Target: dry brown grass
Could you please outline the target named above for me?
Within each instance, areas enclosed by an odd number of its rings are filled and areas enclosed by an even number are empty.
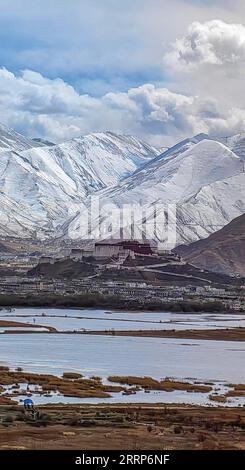
[[[208,340],[245,341],[245,327],[234,328],[206,330],[163,330],[97,330],[80,332],[80,334],[93,335],[99,335],[139,337],[166,338],[193,339]]]
[[[70,372],[64,373],[62,378],[47,374],[28,373],[23,371],[9,371],[8,369],[2,368],[0,371],[0,384],[5,385],[12,385],[22,383],[26,383],[32,385],[38,385],[42,387],[43,394],[49,391],[57,391],[66,397],[89,398],[87,397],[107,398],[111,397],[110,392],[119,392],[124,390],[124,387],[109,385],[104,385],[99,377],[89,378],[83,378],[81,374]],[[19,393],[18,389],[11,393],[18,395]]]
[[[239,408],[223,408],[216,406],[209,408],[198,406],[182,405],[145,404],[57,405],[52,404],[39,407],[40,415],[47,418],[36,426],[26,417],[19,406],[0,406],[0,422],[9,416],[6,426],[0,426],[0,449],[12,448],[41,449],[67,449],[100,450],[104,449],[147,450],[166,450],[183,449],[190,450],[215,449],[219,450],[230,449],[245,450],[245,436],[244,432],[245,420],[245,409]]]
[[[192,384],[187,382],[183,382],[171,380],[167,378],[163,380],[159,381],[154,379],[150,377],[120,376],[111,376],[107,378],[109,381],[118,383],[122,384],[126,384],[130,386],[139,386],[144,389],[153,390],[157,390],[170,391],[179,390],[197,392],[207,393],[211,391],[212,387],[206,385]]]
[[[63,374],[63,378],[65,379],[69,379],[73,380],[75,379],[79,379],[83,377],[81,374],[73,372],[64,372]]]
[[[227,399],[225,395],[209,395],[209,399],[212,401],[223,403],[224,403],[228,400]]]
[[[10,405],[17,404],[19,403],[15,401],[8,397],[4,396],[0,396],[0,405]]]
[[[0,320],[0,327],[11,327],[15,328],[22,327],[34,329],[41,328],[46,328],[48,332],[55,332],[56,330],[56,328],[45,325],[33,324],[22,322],[13,321],[5,320]]]
[[[245,384],[229,384],[229,387],[233,390],[229,390],[225,395],[227,397],[245,397]]]

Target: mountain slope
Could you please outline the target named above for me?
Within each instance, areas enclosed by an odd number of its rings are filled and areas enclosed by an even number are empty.
[[[240,133],[238,134],[220,139],[218,140],[223,143],[229,148],[237,155],[244,160],[245,160],[245,133]]]
[[[40,157],[35,159],[27,158],[25,151],[19,154],[15,152],[5,152],[0,155],[0,235],[5,236],[29,237],[38,236],[42,237],[46,234],[52,236],[59,231],[67,219],[76,213],[81,204],[81,200],[77,195],[76,188],[73,182],[60,169],[52,160],[47,158],[47,154],[40,149],[38,155]]]
[[[221,143],[209,140],[204,140],[182,153],[170,158],[166,159],[164,154],[159,158],[149,163],[130,177],[126,179],[114,189],[107,191],[108,196],[113,198],[120,205],[120,201],[131,200],[138,201],[140,197],[144,202],[151,202],[156,200],[167,201],[179,201],[195,193],[205,185],[221,180],[225,178],[239,173],[243,171],[243,164],[239,158],[231,151]]]
[[[188,246],[179,247],[177,251],[187,260],[200,268],[231,275],[236,275],[245,276],[245,214],[244,214],[237,218],[220,230],[211,235],[206,239],[198,241]]]
[[[164,149],[158,157],[158,159],[160,159],[170,157],[174,157],[179,155],[192,147],[200,142],[204,140],[209,140],[209,136],[207,134],[201,133],[189,138],[187,138],[171,147],[167,149]]]
[[[131,136],[118,135],[111,132],[92,134],[52,146],[30,140],[1,125],[0,130],[0,236],[33,237],[45,238],[64,235],[71,237],[82,236],[86,221],[85,210],[89,203],[90,195],[97,193],[102,207],[102,219],[106,226],[111,226],[111,233],[116,231],[115,221],[105,206],[112,203],[117,207],[127,204],[142,205],[147,213],[134,216],[136,223],[134,236],[160,239],[164,238],[164,217],[167,203],[177,204],[177,237],[176,244],[187,243],[203,238],[220,229],[234,218],[245,212],[245,184],[244,162],[230,149],[235,148],[237,153],[242,153],[244,135],[239,135],[227,138],[227,146],[217,141],[207,139],[206,135],[202,134],[183,141],[159,155],[159,150]],[[152,223],[157,214],[160,227],[160,231],[156,234]],[[131,222],[125,218],[124,225],[126,232],[131,236]],[[95,215],[92,226],[97,228],[99,220]],[[143,218],[148,223],[147,232],[142,224]]]
[[[159,150],[151,146],[146,143],[131,136],[119,135],[109,132],[103,133],[91,134],[83,137],[77,138],[71,140],[55,146],[50,149],[50,153],[56,161],[65,171],[71,177],[75,176],[83,179],[89,181],[89,186],[92,190],[114,185],[124,177],[129,175],[159,154]]]
[[[24,150],[29,149],[38,145],[38,144],[20,134],[4,125],[0,124],[0,152],[3,151],[9,150],[20,151]]]
[[[94,191],[105,187],[120,178],[126,172],[134,171],[137,166],[149,160],[151,155],[155,156],[157,150],[132,137],[102,134],[98,134],[75,139],[60,145],[52,146],[40,146],[36,148],[29,148],[21,151],[11,150],[2,151],[0,157],[0,192],[1,196],[0,217],[0,236],[38,237],[59,235],[65,225],[83,206],[84,202],[89,194]]]
[[[34,142],[35,146],[53,146],[56,144],[48,140],[40,138],[32,138],[32,142]]]
[[[141,204],[147,213],[146,219],[149,224],[147,238],[155,238],[154,226],[149,227],[157,211],[158,220],[163,222],[167,204],[177,204],[177,238],[176,243],[188,242],[205,237],[225,224],[243,212],[245,204],[243,162],[231,151],[221,143],[208,140],[204,140],[182,153],[170,158],[160,157],[149,163],[113,188],[98,193],[101,203],[103,220],[110,219],[105,206],[110,203],[114,203],[116,207],[121,207],[125,204]],[[84,215],[82,211],[71,223],[69,229],[70,237],[82,232]],[[137,238],[141,238],[143,233],[142,222],[139,217],[136,221],[134,234]],[[93,226],[98,225],[98,220],[93,220]],[[108,225],[113,224],[113,220],[108,221]],[[160,229],[158,237],[162,237]],[[127,233],[131,232],[130,225]]]
[[[241,214],[245,213],[245,173],[243,172],[236,175],[203,187],[199,192],[182,203],[178,209],[178,223],[179,243],[186,243],[207,237],[214,232],[219,230]]]

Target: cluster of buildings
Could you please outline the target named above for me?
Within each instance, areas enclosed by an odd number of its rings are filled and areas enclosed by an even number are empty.
[[[124,241],[119,241],[97,242],[92,245],[91,244],[87,246],[79,247],[64,248],[54,255],[44,255],[39,260],[40,264],[48,263],[53,264],[58,260],[67,259],[72,259],[75,261],[82,261],[86,262],[92,259],[99,262],[102,261],[112,262],[120,265],[128,258],[134,259],[137,257],[148,257],[165,256],[167,255],[174,260],[180,260],[180,255],[167,251],[160,250],[157,245],[154,245],[147,241],[140,242],[135,240],[126,240]]]
[[[245,287],[240,289],[234,288],[228,288],[222,289],[208,286],[200,287],[187,286],[183,287],[175,286],[159,286],[146,282],[104,281],[93,279],[88,280],[84,279],[54,279],[32,278],[15,276],[2,278],[0,286],[0,295],[18,295],[21,299],[29,295],[50,295],[54,294],[61,295],[102,295],[106,297],[111,297],[115,296],[125,302],[136,302],[143,307],[147,308],[147,305],[151,305],[155,302],[164,304],[174,302],[189,301],[198,303],[219,302],[223,304],[225,308],[234,311],[245,311]]]
[[[44,246],[38,250],[31,252],[24,252],[17,254],[13,253],[1,253],[0,258],[0,269],[12,269],[22,273],[26,272],[39,264],[53,264],[58,261],[66,259],[71,259],[75,261],[82,261],[87,262],[92,259],[98,262],[106,261],[112,263],[120,265],[128,258],[134,259],[138,257],[158,257],[167,256],[174,261],[180,261],[180,256],[173,252],[161,250],[158,246],[146,240],[141,242],[134,240],[115,241],[109,240],[110,241],[98,242],[80,247],[71,245],[55,247]]]
[[[169,251],[164,251],[159,250],[158,246],[153,244],[148,241],[141,242],[134,240],[123,240],[125,241],[98,242],[94,244],[94,246],[86,248],[75,248],[71,249],[70,256],[72,258],[78,260],[86,259],[92,257],[97,260],[104,260],[113,258],[124,259],[128,257],[135,259],[136,256],[141,256],[145,257],[158,256],[169,254],[177,258],[181,258],[179,256]]]
[[[226,309],[237,311],[245,311],[245,288],[228,287],[209,285],[193,285],[190,278],[195,276],[181,275],[186,278],[184,285],[175,283],[166,285],[158,281],[154,281],[154,275],[146,276],[141,281],[134,274],[134,270],[149,274],[161,268],[163,273],[167,270],[166,266],[172,265],[180,265],[185,263],[178,254],[168,251],[160,250],[158,246],[146,241],[139,242],[135,240],[109,241],[99,242],[85,246],[63,246],[55,250],[51,247],[41,253],[37,251],[19,256],[3,256],[0,260],[1,279],[0,286],[0,295],[17,295],[22,298],[28,295],[38,294],[47,295],[51,294],[67,295],[100,294],[104,296],[115,296],[126,302],[135,302],[146,307],[156,301],[160,303],[190,301],[195,303],[218,302],[222,303]],[[43,263],[53,264],[58,261],[69,259],[89,263],[90,261],[96,265],[96,275],[79,278],[62,279],[39,277],[29,277],[25,274],[34,267]],[[116,276],[111,270],[115,269],[124,271],[124,276]],[[134,263],[123,263],[127,260],[134,260]],[[9,271],[13,274],[5,274]]]

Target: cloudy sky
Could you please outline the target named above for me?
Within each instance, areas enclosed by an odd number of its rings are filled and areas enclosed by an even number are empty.
[[[245,130],[245,104],[244,81],[245,59],[245,0],[34,0],[0,0],[0,121],[31,137],[38,136],[47,138],[57,142],[91,132],[108,130],[137,135],[157,145],[169,145],[185,137],[201,132],[206,132],[215,135],[228,135]]]

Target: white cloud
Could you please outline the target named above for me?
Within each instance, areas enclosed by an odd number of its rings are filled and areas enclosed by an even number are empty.
[[[169,145],[184,137],[200,132],[209,132],[213,134],[226,135],[243,129],[245,121],[245,111],[237,107],[229,108],[215,99],[207,98],[202,98],[181,93],[175,93],[164,87],[157,87],[152,84],[147,84],[134,88],[130,88],[127,92],[107,93],[98,99],[88,95],[81,95],[70,85],[60,79],[49,79],[36,72],[28,70],[17,76],[5,69],[0,69],[0,108],[1,120],[6,124],[31,137],[38,136],[43,137],[56,141],[60,141],[88,133],[109,130],[137,135],[155,144],[164,145]]]
[[[192,70],[203,65],[210,65],[227,67],[228,66],[240,66],[245,64],[245,27],[241,24],[229,24],[219,20],[213,20],[201,23],[197,21],[193,22],[189,27],[186,35],[180,39],[178,39],[173,43],[171,52],[166,53],[164,60],[166,64],[178,69],[188,69]]]

